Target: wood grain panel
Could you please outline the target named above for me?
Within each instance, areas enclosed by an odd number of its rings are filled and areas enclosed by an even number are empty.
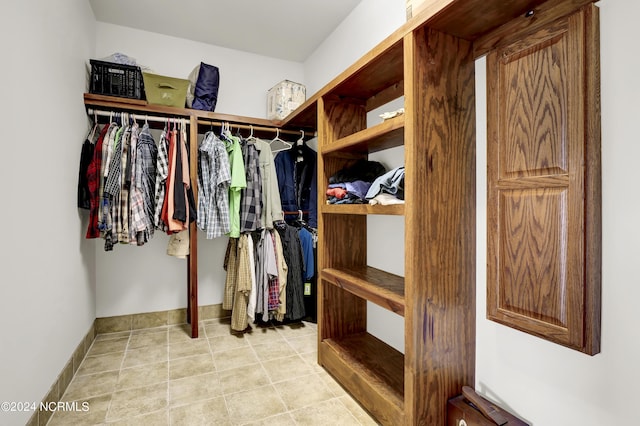
[[[343,204],[341,205],[331,204],[320,205],[320,210],[322,213],[335,214],[347,214],[366,215],[370,214],[383,215],[404,215],[405,209],[405,204],[386,205],[354,204]]]
[[[489,2],[481,0],[459,0],[453,2],[430,20],[428,26],[467,40],[472,40],[504,23],[512,20],[520,16],[544,2],[544,0],[527,0],[511,1]],[[475,19],[468,19],[471,15]]]
[[[567,303],[571,298],[566,267],[568,263],[567,189],[555,188],[500,192],[500,229],[502,234],[500,252],[500,285],[498,298],[499,304],[498,309],[522,315],[567,328]]]
[[[599,116],[599,98],[596,91],[599,86],[597,46],[592,45],[597,39],[597,13],[594,5],[588,5],[572,15],[552,22],[532,34],[513,34],[512,43],[501,39],[501,48],[490,53],[487,59],[488,93],[488,233],[487,318],[587,353],[599,351],[600,261],[600,214],[595,205],[600,201]]]
[[[404,424],[403,401],[403,355],[391,347],[368,333],[357,333],[341,339],[327,339],[320,344],[319,351],[325,361],[325,368],[338,379],[343,386],[362,403],[364,407],[375,415],[377,421],[384,425],[397,425]]]
[[[405,206],[406,229],[411,231],[406,232],[405,263],[406,308],[405,313],[405,413],[408,424],[445,425],[447,399],[460,393],[463,385],[474,382],[475,351],[475,87],[472,48],[470,43],[424,27],[405,39],[405,107],[408,114],[405,124],[406,198],[412,201]]]
[[[525,38],[525,36],[547,28],[555,21],[562,17],[570,15],[584,6],[594,2],[594,0],[550,0],[529,9],[533,14],[521,14],[508,21],[494,30],[486,33],[474,41],[474,48],[475,56],[478,57],[485,55],[490,51],[512,43],[514,39],[514,34],[521,38]]]
[[[601,206],[602,202],[601,157],[600,82],[600,51],[599,10],[596,6],[590,5],[583,8],[585,31],[585,103],[584,107],[586,119],[585,134],[586,143],[585,150],[585,217],[587,218],[585,226],[585,283],[586,295],[584,303],[585,307],[585,316],[584,323],[585,331],[584,352],[591,354],[596,354],[600,352],[601,317],[602,245],[602,215]]]
[[[395,147],[402,146],[404,142],[404,121],[405,117],[402,115],[384,121],[376,125],[339,139],[328,145],[323,146],[321,149],[322,154],[326,156],[333,153],[341,155],[345,153],[356,153],[367,154]]]
[[[317,301],[322,308],[321,322],[318,323],[319,342],[329,338],[342,338],[357,333],[361,333],[366,331],[366,322],[367,306],[365,300],[334,285],[324,280],[320,280],[321,298]],[[324,363],[320,357],[320,364]]]
[[[568,86],[563,71],[567,69],[567,48],[566,27],[563,32],[535,42],[532,46],[512,53],[503,52],[501,60],[503,64],[501,72],[510,77],[502,79],[500,89],[504,107],[510,109],[502,123],[504,127],[501,131],[505,139],[513,142],[505,145],[501,153],[500,178],[520,176],[547,175],[567,173],[567,142],[565,138],[567,121],[567,94]]]
[[[329,268],[322,270],[320,274],[321,278],[366,300],[373,302],[382,307],[403,316],[405,309],[405,291],[404,278],[372,267],[355,267],[344,270]]]

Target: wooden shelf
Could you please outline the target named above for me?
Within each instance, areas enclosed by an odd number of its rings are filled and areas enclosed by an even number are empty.
[[[404,143],[404,127],[405,119],[404,114],[396,117],[386,120],[381,123],[348,136],[337,140],[329,145],[322,147],[321,152],[324,155],[340,155],[344,153],[371,153],[403,145]]]
[[[328,372],[337,378],[342,385],[368,408],[382,424],[404,424],[404,405],[403,401],[404,387],[404,355],[375,337],[367,333],[359,333],[339,339],[324,339],[319,346],[319,359]]]
[[[140,100],[85,93],[84,96],[84,102],[86,106],[100,107],[116,111],[120,110],[140,112],[142,114],[147,114],[160,115],[170,117],[181,117],[186,118],[195,117],[199,122],[216,121],[258,126],[303,129],[311,129],[310,133],[315,132],[315,127],[313,129],[303,125],[295,127],[291,124],[284,125],[282,122],[259,118],[250,117],[185,108],[177,108],[160,105],[149,104],[146,100]]]
[[[322,270],[320,274],[320,278],[355,295],[372,302],[399,315],[404,316],[405,310],[405,287],[404,278],[372,267],[366,266],[365,267],[344,269],[327,268]]]
[[[404,215],[405,209],[405,204],[387,205],[354,204],[325,204],[320,206],[321,213],[336,214],[367,215],[371,214],[382,215]]]

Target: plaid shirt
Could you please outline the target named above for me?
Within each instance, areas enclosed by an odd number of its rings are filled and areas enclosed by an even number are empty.
[[[136,244],[136,232],[134,224],[134,213],[140,203],[139,193],[135,188],[135,169],[136,165],[137,143],[139,132],[139,128],[135,127],[131,133],[128,163],[127,174],[129,193],[128,216],[128,224],[129,236],[128,240],[130,244]]]
[[[270,243],[274,253],[268,253],[273,257],[274,263],[272,268],[267,271],[269,279],[268,286],[268,307],[269,311],[277,310],[280,304],[279,297],[280,290],[279,289],[279,282],[278,275],[279,277],[278,264],[276,242],[272,232],[276,231],[267,231],[268,239]]]
[[[197,224],[198,228],[206,232],[206,238],[211,239],[230,233],[229,186],[231,179],[231,174],[228,156],[223,142],[215,136],[214,132],[207,132],[198,152],[199,159],[198,164],[198,207]]]
[[[147,124],[145,124],[138,137],[134,168],[135,172],[135,179],[132,183],[132,192],[131,196],[132,212],[132,220],[131,225],[136,233],[137,244],[142,245],[150,240],[153,235],[154,227],[152,223],[155,211],[154,198],[154,194],[156,175],[155,171],[157,155],[157,148],[150,132]]]
[[[111,228],[111,218],[109,213],[110,209],[109,195],[105,195],[105,188],[108,175],[111,158],[113,154],[115,142],[120,129],[115,123],[111,123],[108,132],[108,138],[104,141],[102,153],[102,159],[100,176],[99,197],[99,205],[98,228],[103,236],[106,231]]]
[[[104,206],[103,204],[105,218],[104,223],[106,224],[105,231],[105,251],[109,251],[113,249],[113,245],[118,242],[118,237],[117,226],[120,221],[120,200],[121,180],[122,166],[121,168],[122,154],[122,141],[125,129],[121,127],[117,133],[110,159],[104,187]]]
[[[94,148],[93,157],[87,169],[87,184],[90,196],[90,216],[86,236],[87,239],[97,238],[101,235],[98,226],[99,209],[101,199],[99,194],[101,178],[102,153],[104,141],[108,135],[109,126],[105,125],[101,132]]]
[[[122,243],[128,243],[129,239],[128,224],[129,187],[127,183],[127,164],[129,155],[130,143],[130,137],[132,133],[132,127],[126,128],[126,130],[122,138],[121,144],[122,148],[121,161],[120,186],[119,204],[117,206],[119,220],[116,225],[117,240]]]
[[[242,152],[245,166],[246,184],[246,188],[241,190],[240,217],[240,232],[250,232],[261,228],[262,194],[262,183],[260,173],[259,153],[254,144],[250,143],[245,143],[242,147]]]

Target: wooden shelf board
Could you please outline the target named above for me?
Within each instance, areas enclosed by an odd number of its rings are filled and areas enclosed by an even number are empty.
[[[347,269],[341,269],[327,268],[322,270],[320,274],[321,279],[325,280],[330,283],[362,298],[372,302],[399,315],[404,316],[405,310],[405,283],[403,277],[389,273],[373,267],[366,266]]]
[[[405,116],[401,115],[396,117],[386,120],[381,123],[348,136],[337,140],[329,145],[322,147],[321,151],[323,155],[339,154],[345,152],[370,153],[404,145],[404,130]]]
[[[402,82],[404,78],[403,38],[400,38],[392,43],[387,47],[373,52],[369,60],[358,69],[350,72],[348,77],[334,87],[330,93],[336,96],[348,98],[355,98],[366,100],[372,97],[395,84]]]
[[[404,358],[403,354],[375,337],[367,333],[358,333],[339,339],[325,339],[319,344],[320,358],[323,367],[331,374],[368,410],[374,414],[378,420],[384,424],[404,424]]]
[[[405,215],[405,204],[385,205],[355,204],[325,204],[320,206],[321,213],[336,214],[367,215],[371,214],[384,215]]]

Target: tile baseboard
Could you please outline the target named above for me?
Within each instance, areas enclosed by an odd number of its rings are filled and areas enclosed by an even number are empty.
[[[187,322],[186,313],[186,308],[172,310],[116,316],[112,317],[96,318],[96,334],[129,331],[171,325],[183,324]],[[198,317],[200,321],[225,317],[230,314],[222,309],[222,304],[209,305],[199,306]]]
[[[186,308],[172,310],[101,318],[96,318],[86,334],[78,345],[41,402],[44,403],[59,402],[98,334],[127,331],[186,323]],[[222,308],[222,304],[199,306],[199,321],[226,317],[230,314]],[[34,412],[26,426],[45,426],[54,412],[41,410]]]
[[[96,328],[96,321],[94,320],[88,331],[78,345],[41,402],[41,406],[47,403],[55,403],[60,402],[61,398],[75,374],[92,344],[97,333]],[[53,411],[39,410],[35,411],[27,423],[27,426],[45,426],[53,414]]]

